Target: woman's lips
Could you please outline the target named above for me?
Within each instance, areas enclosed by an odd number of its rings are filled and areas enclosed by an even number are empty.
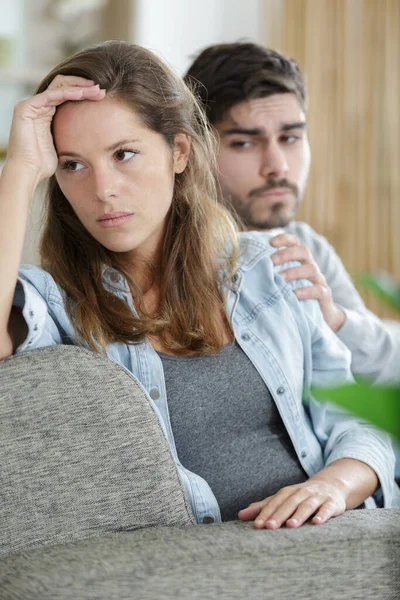
[[[133,213],[127,213],[115,211],[114,213],[106,214],[99,218],[97,221],[101,227],[106,228],[117,227],[121,225],[130,219],[133,215]]]

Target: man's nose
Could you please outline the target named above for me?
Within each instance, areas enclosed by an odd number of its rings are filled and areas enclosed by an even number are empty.
[[[288,172],[288,165],[284,149],[276,142],[270,141],[264,149],[260,169],[260,173],[263,178],[268,179],[277,179],[286,176]]]
[[[114,169],[103,166],[93,171],[93,194],[96,199],[101,202],[109,202],[109,200],[118,196],[118,177]]]

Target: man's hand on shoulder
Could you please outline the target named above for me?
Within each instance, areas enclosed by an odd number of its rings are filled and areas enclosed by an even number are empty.
[[[272,263],[277,266],[292,261],[296,261],[301,263],[299,266],[286,269],[279,273],[287,283],[295,280],[306,279],[313,285],[295,289],[294,292],[299,300],[312,299],[317,299],[319,303],[325,321],[334,332],[338,331],[345,321],[345,313],[334,303],[331,290],[323,274],[316,263],[309,249],[305,246],[300,244],[299,240],[295,235],[284,233],[273,237],[270,243],[272,246],[280,249],[272,255]]]

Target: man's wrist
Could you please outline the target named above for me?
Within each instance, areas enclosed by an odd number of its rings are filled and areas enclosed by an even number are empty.
[[[346,319],[346,315],[344,311],[335,305],[335,312],[333,317],[328,323],[328,324],[332,330],[336,333],[344,324]]]

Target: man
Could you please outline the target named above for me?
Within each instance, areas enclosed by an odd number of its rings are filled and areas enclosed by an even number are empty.
[[[398,383],[400,379],[400,328],[390,328],[366,308],[335,250],[307,224],[293,221],[305,190],[310,166],[310,154],[306,125],[306,91],[302,75],[295,61],[274,51],[252,43],[234,43],[210,46],[200,53],[184,78],[189,85],[196,84],[196,93],[204,106],[209,120],[218,135],[219,141],[218,161],[220,186],[223,198],[241,218],[248,229],[269,230],[282,227],[284,232],[272,239],[271,244],[280,249],[271,258],[277,266],[290,261],[300,261],[300,266],[283,270],[281,274],[286,281],[308,279],[312,286],[299,288],[295,292],[299,299],[314,298],[318,300],[326,322],[352,352],[352,369],[355,374],[380,383]]]

